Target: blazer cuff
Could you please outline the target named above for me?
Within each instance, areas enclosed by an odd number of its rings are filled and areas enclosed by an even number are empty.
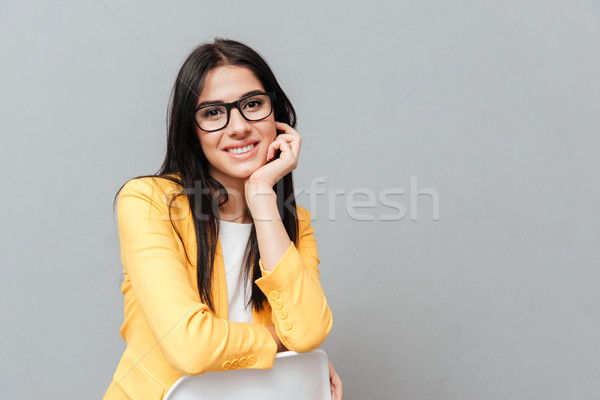
[[[275,272],[278,266],[287,262],[285,261],[291,257],[293,257],[289,254],[294,250],[291,250],[295,248],[294,243],[290,240],[290,245],[272,270],[270,271],[265,270],[262,263],[262,259],[259,259],[259,264],[262,278],[267,276],[271,273]],[[260,277],[257,281],[261,279]]]

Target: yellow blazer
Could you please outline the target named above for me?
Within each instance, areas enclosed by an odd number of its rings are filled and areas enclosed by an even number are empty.
[[[124,277],[121,289],[124,296],[124,321],[120,332],[127,345],[103,399],[136,399],[146,400],[161,399],[177,379],[185,374],[192,375],[213,371],[243,368],[265,369],[272,368],[276,352],[276,344],[265,325],[274,325],[281,341],[290,350],[300,352],[308,351],[321,345],[332,328],[332,316],[319,280],[319,258],[308,211],[298,205],[299,235],[296,246],[293,241],[271,272],[265,271],[260,263],[262,277],[255,282],[268,299],[269,305],[260,313],[253,312],[253,323],[228,322],[228,301],[224,265],[220,243],[218,243],[212,283],[215,314],[199,299],[195,267],[187,261],[182,244],[171,225],[167,206],[168,195],[180,190],[175,183],[159,178],[138,178],[128,182],[120,192],[117,203],[118,226]],[[172,209],[172,216],[185,244],[190,260],[195,264],[197,251],[194,227],[187,199],[182,196]]]

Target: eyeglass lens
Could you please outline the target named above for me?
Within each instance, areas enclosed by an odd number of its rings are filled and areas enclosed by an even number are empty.
[[[208,131],[212,131],[222,129],[227,125],[228,119],[228,114],[227,107],[223,105],[209,105],[198,110],[196,114],[197,122],[201,129]],[[256,121],[263,119],[270,115],[271,111],[271,104],[270,97],[265,94],[258,94],[243,99],[240,103],[240,108],[243,115],[247,120]]]

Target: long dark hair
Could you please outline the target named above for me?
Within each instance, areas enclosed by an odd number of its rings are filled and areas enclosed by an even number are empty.
[[[208,173],[209,164],[201,148],[195,126],[194,111],[208,72],[217,67],[229,65],[246,67],[254,73],[266,91],[275,93],[274,108],[274,120],[286,123],[295,128],[296,123],[296,114],[291,103],[278,83],[266,61],[255,51],[246,45],[236,41],[218,38],[211,43],[202,44],[193,50],[182,65],[172,91],[167,119],[168,127],[166,156],[162,165],[156,174],[135,177],[155,177],[172,181],[181,187],[181,191],[171,196],[168,204],[170,217],[173,200],[181,196],[187,196],[195,229],[197,248],[197,258],[196,263],[198,287],[200,298],[214,312],[215,308],[211,294],[211,280],[214,265],[219,227],[217,221],[218,207],[212,207],[216,198],[219,208],[229,200],[226,189]],[[274,187],[277,199],[279,213],[290,239],[296,244],[298,233],[298,223],[291,171],[281,179]],[[252,293],[249,302],[257,312],[264,308],[266,297],[253,281],[261,277],[259,262],[260,257],[255,228],[253,225],[247,246],[243,265],[246,288],[247,280],[252,275]],[[193,265],[180,233],[171,218],[171,223],[177,235],[182,242],[187,260]]]

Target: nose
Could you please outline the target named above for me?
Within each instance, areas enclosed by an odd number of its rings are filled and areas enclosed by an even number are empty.
[[[244,136],[250,131],[250,125],[248,121],[241,115],[240,111],[236,108],[232,108],[230,112],[230,119],[227,127],[231,135]]]

